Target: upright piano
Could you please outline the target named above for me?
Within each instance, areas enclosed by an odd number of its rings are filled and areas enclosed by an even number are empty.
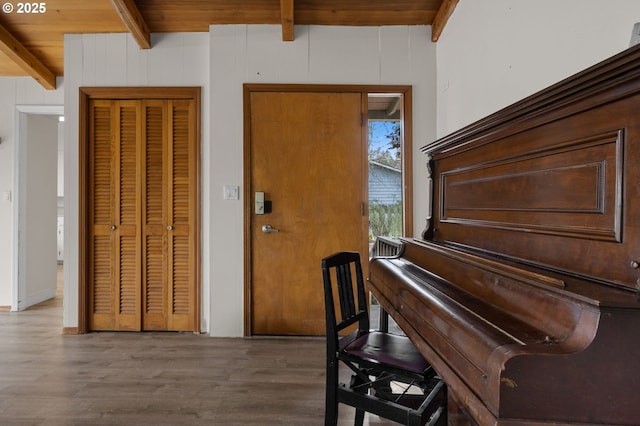
[[[368,286],[376,298],[419,349],[447,384],[449,425],[547,426],[552,425],[640,425],[640,44],[422,148],[431,176],[424,186],[430,192],[431,214],[422,238],[405,238],[399,255],[371,259]]]

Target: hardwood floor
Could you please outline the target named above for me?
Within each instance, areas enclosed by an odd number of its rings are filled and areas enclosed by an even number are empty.
[[[0,425],[284,425],[322,425],[324,420],[324,339],[261,339],[215,338],[187,333],[146,333],[104,332],[81,335],[62,335],[62,316],[61,295],[20,313],[0,312]],[[340,405],[340,425],[353,425],[353,409]],[[364,425],[390,425],[395,424],[367,414]]]

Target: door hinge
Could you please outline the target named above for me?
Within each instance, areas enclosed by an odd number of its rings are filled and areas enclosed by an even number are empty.
[[[361,202],[361,216],[365,216],[366,208],[365,203],[363,202]]]

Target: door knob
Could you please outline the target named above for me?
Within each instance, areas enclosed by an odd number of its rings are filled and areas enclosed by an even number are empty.
[[[172,229],[173,231],[173,226],[172,225],[168,225],[167,228],[167,230],[171,231]]]
[[[267,234],[272,233],[279,232],[279,229],[273,228],[271,225],[267,224],[268,225],[263,225],[262,228],[261,227],[263,233]]]
[[[113,231],[114,230],[116,230],[116,226],[115,225],[111,225],[109,229]]]

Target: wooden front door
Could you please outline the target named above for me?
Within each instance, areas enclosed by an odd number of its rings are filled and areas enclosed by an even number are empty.
[[[250,335],[325,335],[324,307],[320,263],[322,258],[337,251],[352,250],[361,252],[367,259],[366,172],[366,139],[363,134],[363,94],[357,93],[298,92],[270,92],[254,91],[249,94],[250,112],[250,186],[249,202],[250,218],[250,287],[248,309],[250,313]],[[255,214],[255,192],[264,192],[266,201],[271,201],[271,213]],[[264,233],[263,228],[268,224],[279,232]]]
[[[199,331],[197,266],[199,222],[197,218],[198,159],[196,137],[196,107],[194,99],[140,99],[132,100],[92,99],[88,102],[88,250],[88,329],[93,330],[150,330]]]

